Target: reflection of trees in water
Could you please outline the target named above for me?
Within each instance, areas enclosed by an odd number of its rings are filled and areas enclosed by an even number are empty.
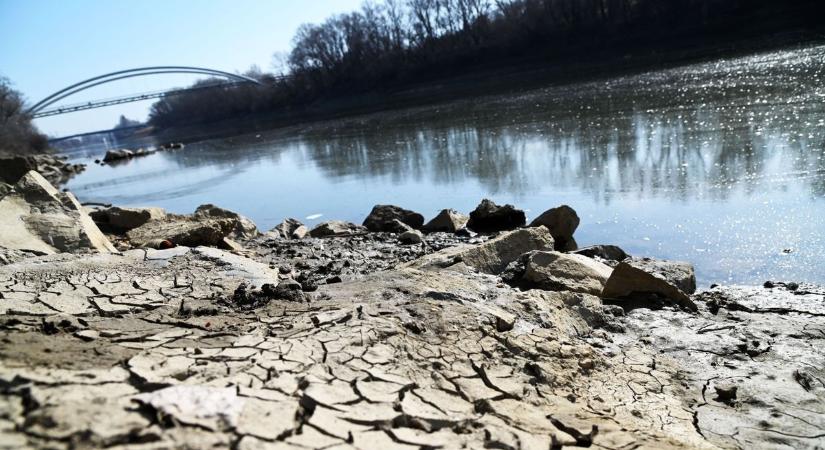
[[[265,160],[277,165],[283,157],[296,158],[300,164],[316,166],[331,180],[382,178],[394,184],[411,181],[449,186],[476,180],[490,194],[507,193],[520,196],[541,191],[572,189],[590,193],[595,201],[608,203],[617,195],[645,198],[656,196],[682,200],[699,197],[722,200],[739,191],[748,195],[793,184],[805,186],[815,198],[825,197],[825,131],[820,123],[825,117],[821,103],[779,105],[775,102],[757,105],[753,97],[697,106],[642,109],[647,103],[636,98],[615,97],[596,101],[573,99],[562,108],[557,104],[534,109],[526,106],[532,102],[467,104],[467,109],[450,105],[426,117],[389,116],[377,120],[268,141],[242,137],[193,145],[182,151],[162,154],[183,167],[211,165],[230,172]]]
[[[476,180],[491,193],[507,192],[518,195],[549,188],[578,188],[606,202],[618,193],[633,193],[640,198],[659,196],[682,200],[698,196],[723,200],[736,191],[731,186],[741,186],[746,194],[773,188],[764,184],[781,178],[810,185],[813,195],[822,197],[825,173],[795,180],[790,172],[822,169],[823,131],[811,125],[823,117],[822,110],[750,106],[729,108],[717,105],[693,110],[679,109],[628,112],[610,115],[604,111],[543,121],[534,116],[530,126],[511,124],[508,115],[500,116],[499,124],[485,123],[485,128],[473,127],[473,118],[443,117],[435,126],[421,123],[389,126],[341,135],[312,134],[301,140],[307,156],[331,178],[350,177],[386,177],[395,182],[411,180],[448,185]]]

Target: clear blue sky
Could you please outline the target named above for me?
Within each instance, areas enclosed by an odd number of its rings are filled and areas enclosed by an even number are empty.
[[[272,55],[276,52],[288,52],[295,31],[302,23],[323,21],[329,15],[359,9],[361,0],[0,0],[0,75],[9,78],[31,103],[76,82],[104,73],[141,66],[174,65],[200,66],[232,72],[243,72],[254,64],[267,71],[272,70]],[[110,128],[122,114],[134,119],[145,119],[150,102],[140,102],[40,119],[35,121],[42,131],[58,136]],[[66,104],[187,85],[198,77],[193,75],[160,75],[149,78],[133,78],[98,87],[66,99]]]

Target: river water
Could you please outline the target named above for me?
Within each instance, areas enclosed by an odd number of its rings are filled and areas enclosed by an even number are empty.
[[[206,202],[241,212],[265,231],[287,217],[296,217],[311,225],[324,220],[341,219],[360,223],[376,203],[391,203],[418,211],[429,219],[444,207],[469,212],[484,197],[526,209],[529,218],[561,203],[574,207],[582,219],[575,237],[581,246],[600,243],[618,244],[631,254],[692,261],[702,287],[710,283],[761,283],[767,280],[825,282],[825,45],[760,54],[574,85],[554,86],[518,94],[489,97],[235,137],[189,144],[183,151],[160,153],[116,166],[91,166],[67,185],[82,201],[160,206],[183,214]]]

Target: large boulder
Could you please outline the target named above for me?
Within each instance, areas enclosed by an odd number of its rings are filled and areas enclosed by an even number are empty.
[[[552,250],[554,242],[552,237],[547,229],[542,227],[513,230],[477,245],[464,244],[448,248],[426,256],[407,264],[406,266],[423,269],[448,267],[460,263],[472,267],[481,272],[492,274],[500,274],[512,262],[518,259],[522,254],[535,250]]]
[[[515,270],[506,281],[519,287],[530,289],[534,288],[553,291],[569,291],[597,295],[601,294],[606,282],[612,273],[612,268],[600,262],[582,255],[568,254],[552,251],[533,251],[523,255],[508,267],[508,272],[515,266]]]
[[[508,204],[500,206],[488,199],[483,199],[476,209],[470,213],[470,217],[467,223],[467,227],[475,231],[484,233],[509,230],[522,227],[526,224],[526,217],[524,211],[517,209],[512,205]]]
[[[174,216],[161,221],[151,221],[128,232],[127,236],[134,247],[155,247],[157,241],[168,241],[175,245],[181,245],[190,247],[203,246],[225,246],[224,238],[230,238],[238,224],[235,220],[227,218],[196,218],[184,216]]]
[[[424,218],[421,214],[392,205],[376,205],[364,221],[363,224],[368,230],[375,232],[399,232],[397,224],[395,223],[396,219],[414,229],[421,229],[424,223]],[[402,232],[408,231],[404,229]]]
[[[444,209],[430,221],[424,225],[423,229],[428,232],[438,232],[440,231],[454,233],[460,229],[464,228],[468,221],[469,217],[452,209]]]
[[[367,228],[349,222],[333,220],[325,222],[319,224],[309,231],[309,235],[314,238],[333,237],[344,237],[365,233]]]
[[[106,227],[116,231],[128,231],[141,226],[150,221],[157,220],[163,220],[166,216],[166,212],[163,208],[151,207],[134,208],[116,207],[101,209],[91,212],[90,215],[95,222],[100,226]]]
[[[607,282],[602,293],[602,297],[617,298],[649,295],[652,294],[663,297],[672,301],[678,305],[693,311],[698,310],[695,304],[688,296],[696,291],[696,282],[694,268],[690,263],[676,261],[656,260],[648,258],[641,259],[627,259],[617,265]]]
[[[543,225],[549,229],[554,238],[557,251],[571,251],[576,250],[577,245],[572,236],[580,223],[580,219],[575,211],[570,207],[566,205],[561,206],[547,210],[536,218],[530,224],[531,227],[539,226]]]
[[[30,171],[15,184],[13,190],[0,200],[0,247],[49,254],[64,252],[113,252],[117,251],[86,213],[71,193],[61,193],[55,188],[41,175],[34,171]]]
[[[255,238],[259,233],[254,222],[248,218],[232,211],[209,204],[204,204],[195,209],[194,216],[197,219],[227,219],[233,221],[235,225],[228,237],[241,240]]]

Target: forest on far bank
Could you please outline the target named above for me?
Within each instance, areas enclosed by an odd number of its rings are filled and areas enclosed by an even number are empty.
[[[386,0],[365,2],[359,11],[336,15],[319,24],[304,24],[296,31],[291,52],[273,57],[276,74],[253,69],[245,74],[260,80],[263,86],[246,85],[228,86],[163,98],[152,106],[149,123],[161,128],[205,123],[310,105],[322,110],[324,101],[367,93],[374,95],[395,88],[425,83],[515,61],[531,60],[544,65],[562,65],[613,54],[617,60],[628,52],[648,49],[677,51],[688,45],[720,45],[748,38],[765,39],[776,33],[810,33],[823,27],[815,13],[822,6],[815,0],[519,0]],[[192,87],[214,84],[215,80],[199,80]],[[611,59],[598,59],[603,63],[607,72]]]

